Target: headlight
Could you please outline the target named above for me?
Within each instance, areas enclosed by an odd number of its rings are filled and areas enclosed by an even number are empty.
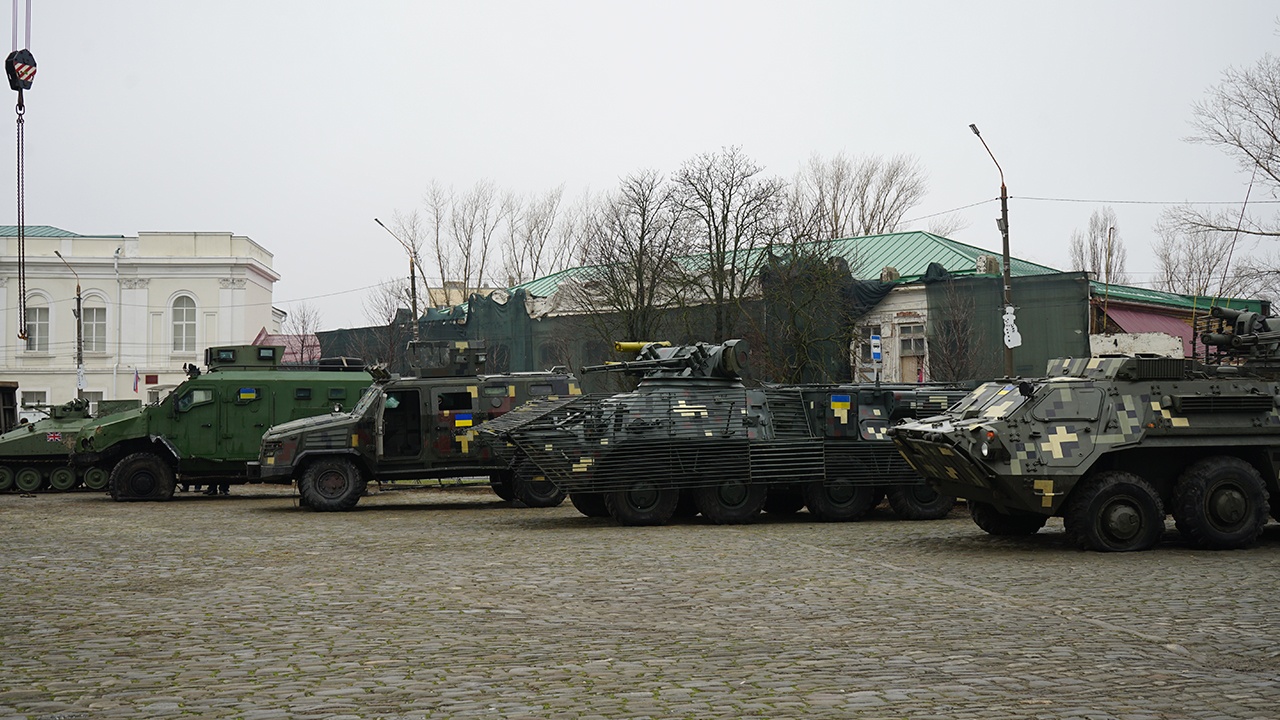
[[[984,459],[991,459],[993,453],[990,444],[987,442],[982,442],[979,447],[980,456]]]

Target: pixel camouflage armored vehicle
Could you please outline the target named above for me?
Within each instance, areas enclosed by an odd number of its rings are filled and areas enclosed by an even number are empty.
[[[1153,546],[1164,532],[1166,511],[1173,515],[1177,529],[1195,545],[1213,550],[1246,547],[1260,536],[1269,511],[1280,518],[1278,475],[1280,468],[1280,373],[1276,373],[1280,334],[1259,314],[1214,308],[1212,314],[1228,326],[1202,335],[1203,341],[1240,365],[1207,365],[1194,360],[1147,356],[1050,360],[1047,379],[987,383],[941,416],[905,424],[889,431],[907,461],[936,481],[942,491],[967,498],[974,521],[991,535],[1035,534],[1051,516],[1063,516],[1066,530],[1084,548],[1105,551],[1145,550]]]
[[[368,390],[351,412],[276,425],[263,437],[256,472],[264,481],[296,481],[303,504],[321,512],[354,508],[370,480],[380,481],[489,474],[493,490],[505,500],[517,499],[534,508],[560,505],[565,494],[537,474],[534,467],[510,457],[498,457],[476,442],[477,426],[486,420],[497,417],[532,398],[574,396],[580,394],[575,377],[562,371],[483,374],[486,350],[462,342],[445,345],[421,342],[416,349],[420,363],[414,368],[416,377],[385,377]]]
[[[821,520],[853,520],[864,516],[888,492],[895,511],[908,518],[921,519],[945,516],[955,499],[940,496],[907,466],[884,435],[889,425],[904,416],[940,411],[965,392],[943,387],[827,385],[745,387],[740,374],[748,358],[747,344],[737,339],[718,345],[703,344],[669,347],[656,343],[618,343],[618,350],[640,350],[636,361],[583,368],[583,372],[647,372],[633,393],[593,395],[530,404],[480,428],[496,451],[526,454],[550,481],[569,493],[571,501],[585,516],[613,516],[621,525],[662,525],[680,510],[723,524],[748,522],[760,512],[793,513],[804,507]]]
[[[138,400],[99,401],[96,415],[91,413],[89,401],[77,398],[57,406],[37,406],[47,411],[48,416],[34,422],[25,422],[0,435],[0,490],[16,489],[23,492],[33,492],[39,490],[66,491],[82,486],[92,490],[106,489],[108,481],[107,472],[100,468],[78,468],[71,463],[72,447],[76,432],[97,418],[141,406]]]
[[[160,402],[90,421],[75,434],[72,461],[86,476],[108,472],[110,493],[115,500],[170,500],[179,477],[185,482],[245,482],[247,463],[257,458],[262,435],[273,423],[330,412],[350,405],[373,380],[360,361],[343,358],[324,359],[318,366],[281,366],[282,346],[237,346],[207,348],[204,359],[209,372],[201,373],[193,366],[188,369],[189,377]]]

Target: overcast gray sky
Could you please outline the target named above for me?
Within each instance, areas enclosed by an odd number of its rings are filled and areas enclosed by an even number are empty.
[[[1066,269],[1068,238],[1105,204],[1113,205],[1135,279],[1150,278],[1152,227],[1161,206],[1120,201],[1241,201],[1249,178],[1217,149],[1186,143],[1192,106],[1229,66],[1246,66],[1280,45],[1275,1],[1162,2],[414,2],[33,0],[31,48],[40,68],[26,99],[26,220],[85,234],[135,234],[140,231],[228,231],[249,236],[275,254],[277,307],[308,300],[320,311],[324,329],[368,324],[361,306],[368,287],[405,273],[405,253],[372,219],[414,210],[431,179],[463,189],[484,178],[521,193],[540,192],[564,183],[567,199],[612,187],[621,175],[646,167],[669,172],[697,154],[737,144],[771,173],[789,178],[810,154],[914,153],[929,173],[930,192],[912,218],[988,200],[1000,194],[997,170],[967,125],[976,122],[1006,172],[1013,255]],[[998,202],[961,211],[970,224],[953,239],[999,251]],[[14,167],[12,142],[3,160]]]

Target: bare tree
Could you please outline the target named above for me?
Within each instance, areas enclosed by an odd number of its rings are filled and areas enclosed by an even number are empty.
[[[292,354],[300,364],[314,364],[320,359],[321,349],[316,333],[321,329],[321,317],[318,309],[309,303],[301,302],[294,307],[285,318],[282,328],[286,343],[286,351]]]
[[[1155,228],[1159,238],[1152,246],[1157,262],[1157,273],[1152,286],[1161,291],[1208,297],[1223,296],[1236,296],[1247,290],[1238,273],[1230,273],[1227,265],[1233,241],[1232,234],[1207,229],[1187,226],[1166,212]]]
[[[503,242],[503,259],[506,285],[511,286],[549,274],[566,266],[570,259],[566,249],[566,237],[558,221],[564,186],[561,185],[541,195],[534,195],[525,200],[511,198],[504,212],[507,222],[507,232]]]
[[[455,289],[463,301],[473,292],[484,287],[492,256],[498,252],[494,239],[497,230],[504,221],[513,204],[503,202],[493,184],[487,181],[480,181],[465,193],[459,194],[433,181],[424,195],[426,243],[441,272],[442,287]],[[446,302],[456,299],[446,297]]]
[[[1087,230],[1083,232],[1077,230],[1073,231],[1069,248],[1072,270],[1090,272],[1095,279],[1113,284],[1128,284],[1129,277],[1125,269],[1127,253],[1118,231],[1118,224],[1114,210],[1108,206],[1091,214]]]
[[[935,235],[948,238],[957,233],[968,228],[972,224],[969,220],[957,213],[950,213],[931,218],[925,232]]]
[[[870,155],[851,160],[841,153],[829,159],[824,159],[815,154],[802,166],[793,183],[798,195],[820,220],[818,236],[824,239],[881,234],[895,231],[906,212],[921,202],[927,193],[927,175],[913,156],[899,155],[888,158]]]
[[[931,304],[928,328],[928,366],[930,379],[941,382],[958,382],[993,376],[998,372],[999,358],[984,351],[986,345],[973,294],[961,291],[954,278],[947,278],[941,293],[942,302]]]
[[[380,363],[397,368],[405,357],[405,349],[412,336],[412,317],[408,309],[408,282],[406,278],[393,278],[378,285],[364,298],[363,305],[365,314],[372,327],[357,335],[353,340],[356,344],[354,351],[369,364]]]
[[[681,211],[673,196],[673,189],[656,170],[642,170],[622,178],[618,188],[600,199],[580,221],[581,255],[587,263],[575,284],[567,288],[573,301],[592,315],[602,340],[658,340],[664,306],[671,302],[674,295],[672,281],[676,274],[675,258],[686,250],[681,230]]]
[[[735,320],[740,311],[739,303],[753,288],[759,268],[765,259],[764,249],[781,234],[786,185],[780,180],[762,176],[763,169],[744,155],[739,147],[730,147],[714,153],[705,153],[685,162],[674,177],[676,206],[692,225],[691,241],[698,254],[697,261],[688,274],[689,299],[699,304],[707,304],[712,315],[710,331],[712,341],[723,341],[737,331]]]

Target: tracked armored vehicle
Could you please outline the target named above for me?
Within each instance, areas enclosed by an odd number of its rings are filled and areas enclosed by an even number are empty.
[[[70,460],[76,432],[95,419],[141,406],[138,400],[99,401],[96,415],[90,411],[90,401],[78,398],[57,406],[39,406],[48,416],[34,422],[25,422],[0,435],[0,491],[14,489],[24,492],[49,491],[66,491],[81,487],[100,491],[107,487],[108,476],[105,470],[91,467],[77,468]]]
[[[1051,516],[1062,516],[1066,531],[1084,548],[1102,551],[1143,551],[1158,543],[1164,531],[1166,513],[1172,513],[1178,531],[1194,545],[1211,550],[1247,547],[1261,535],[1269,511],[1280,520],[1280,381],[1280,332],[1272,329],[1275,320],[1252,313],[1213,308],[1220,326],[1200,336],[1215,352],[1217,363],[1149,356],[1050,360],[1046,379],[986,383],[943,415],[901,425],[889,431],[905,458],[919,471],[936,480],[941,491],[967,498],[976,525],[995,536],[1036,534]]]
[[[207,348],[205,355],[206,373],[189,366],[189,377],[160,402],[86,422],[73,438],[72,463],[87,477],[107,473],[109,490],[114,500],[169,500],[177,483],[246,483],[248,462],[256,460],[263,433],[274,423],[344,410],[374,381],[361,362],[347,358],[323,359],[318,366],[282,367],[283,346],[234,346]]]
[[[489,476],[494,491],[505,500],[518,499],[530,507],[550,507],[564,502],[564,493],[540,476],[535,467],[512,455],[500,456],[476,442],[478,424],[506,413],[530,399],[570,397],[580,394],[575,377],[563,371],[484,374],[486,350],[463,342],[438,346],[419,344],[413,377],[385,377],[368,389],[352,411],[272,426],[263,438],[255,472],[265,482],[296,482],[303,505],[319,511],[343,511],[355,507],[369,482],[476,475]]]
[[[820,520],[841,521],[861,518],[888,493],[895,509],[905,517],[921,519],[944,516],[955,500],[935,493],[900,457],[884,433],[900,417],[937,412],[965,393],[953,389],[923,386],[820,385],[745,387],[741,375],[749,356],[745,341],[731,340],[718,346],[703,343],[668,348],[656,343],[617,345],[620,350],[640,350],[635,361],[583,368],[583,372],[633,372],[645,374],[635,392],[580,397],[533,403],[480,427],[482,435],[497,453],[522,453],[587,516],[611,516],[622,525],[662,525],[678,513],[701,514],[716,524],[747,523],[763,509],[774,513],[794,513],[805,507]]]

